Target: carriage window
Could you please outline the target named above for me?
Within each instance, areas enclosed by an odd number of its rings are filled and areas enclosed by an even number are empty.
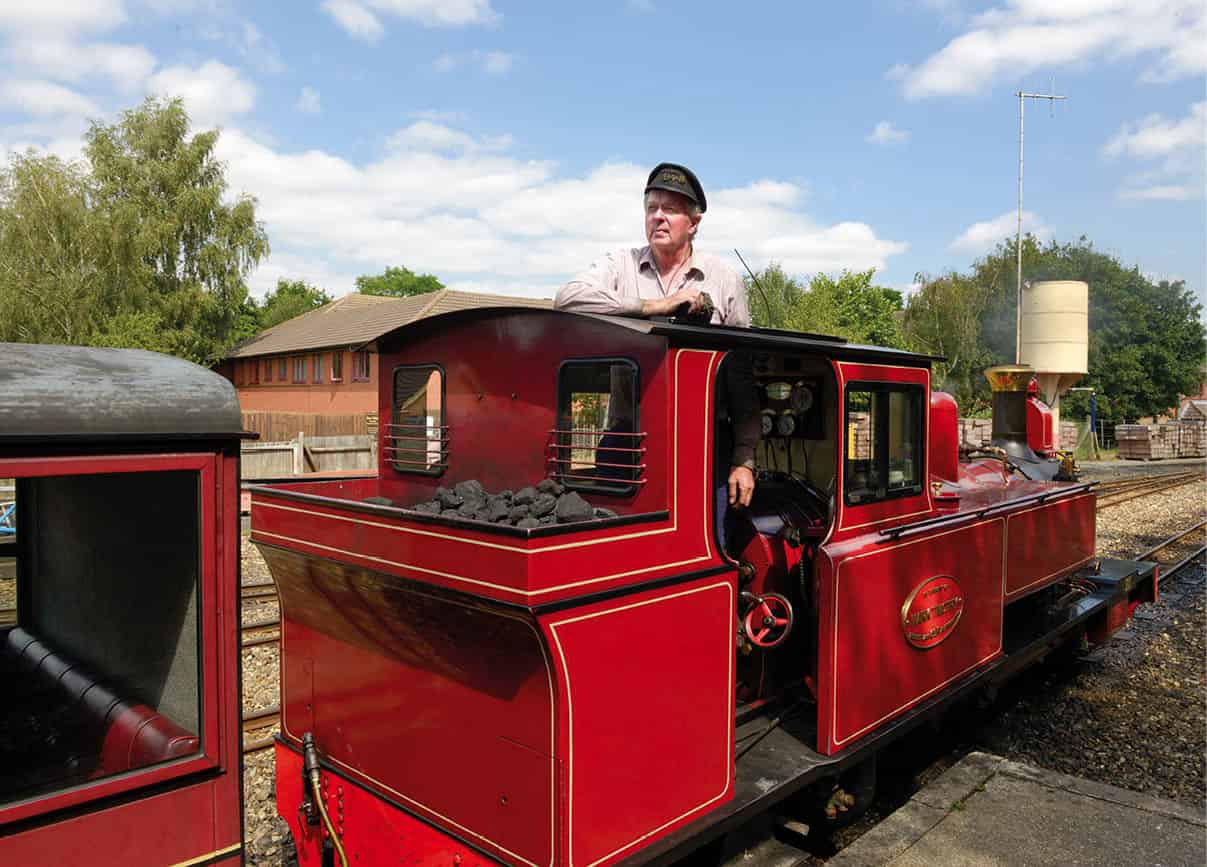
[[[558,423],[550,458],[553,472],[569,487],[626,495],[634,492],[643,475],[645,450],[644,435],[638,424],[638,369],[633,362],[621,359],[568,361],[560,367],[558,386]]]
[[[923,389],[913,386],[876,383],[857,383],[847,387],[846,394],[844,489],[846,504],[853,505],[918,494],[922,492]]]
[[[0,479],[0,630],[17,624],[17,578],[16,545],[17,539],[16,494],[15,479]]]
[[[444,420],[444,402],[443,373],[439,368],[432,365],[397,367],[394,372],[393,418],[389,433],[387,452],[395,469],[401,472],[413,472],[439,474],[446,468],[448,461],[448,429]]]
[[[0,539],[0,686],[0,806],[34,796],[50,794],[129,771],[201,754],[200,561],[199,475],[191,470],[18,478],[14,493],[0,495],[19,504],[18,517]]]

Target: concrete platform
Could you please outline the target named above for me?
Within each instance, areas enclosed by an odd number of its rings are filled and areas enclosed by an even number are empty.
[[[1173,802],[1014,762],[984,753],[972,753],[920,792],[898,810],[827,863],[832,867],[1095,867],[1142,865],[1201,867],[1207,862],[1207,822],[1203,813]]]

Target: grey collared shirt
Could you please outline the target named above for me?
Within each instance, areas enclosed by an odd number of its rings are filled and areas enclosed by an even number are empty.
[[[695,252],[669,286],[663,286],[650,247],[624,248],[611,251],[595,262],[585,271],[559,289],[554,302],[555,308],[569,311],[634,316],[641,315],[642,301],[662,298],[672,294],[690,283],[696,288],[709,294],[715,307],[711,322],[730,326],[749,327],[750,320],[744,283],[734,269],[718,257]]]

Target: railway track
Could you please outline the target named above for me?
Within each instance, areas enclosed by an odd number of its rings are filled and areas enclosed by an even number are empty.
[[[1160,493],[1202,480],[1205,476],[1200,472],[1183,472],[1185,473],[1160,474],[1100,484],[1096,489],[1098,496],[1097,507],[1099,511],[1142,497]]]

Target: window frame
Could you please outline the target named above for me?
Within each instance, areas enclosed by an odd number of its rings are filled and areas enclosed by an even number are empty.
[[[556,375],[556,400],[554,421],[555,429],[561,429],[563,397],[569,397],[564,392],[563,372],[568,366],[595,364],[624,364],[631,368],[633,376],[634,433],[640,432],[640,397],[641,393],[640,376],[640,364],[633,358],[622,356],[592,356],[563,359],[558,367]],[[634,481],[619,484],[565,479],[563,473],[555,466],[553,474],[566,489],[629,498],[639,492],[641,485]],[[568,439],[568,435],[554,434],[557,445],[556,454],[569,450],[561,448],[563,441]],[[634,443],[641,441],[634,437]]]
[[[393,457],[387,458],[389,464],[396,472],[414,475],[437,477],[443,474],[448,468],[450,457],[448,445],[445,441],[444,431],[447,427],[447,374],[442,364],[434,362],[418,364],[398,364],[391,370],[390,413],[390,426],[398,425],[398,407],[395,402],[398,372],[405,370],[425,370],[439,372],[440,378],[441,424],[437,426],[440,431],[440,453],[441,461],[435,466],[428,468],[421,468],[398,464]],[[387,439],[390,444],[396,442],[395,438],[391,433]],[[390,445],[391,451],[397,450],[396,446]],[[422,449],[414,449],[417,453]],[[430,444],[432,440],[425,440]]]
[[[313,353],[311,361],[312,376],[311,380],[313,384],[323,384],[323,353]]]
[[[216,601],[222,598],[223,573],[215,530],[222,506],[217,497],[218,457],[212,453],[190,454],[139,454],[120,456],[67,456],[56,458],[0,458],[0,477],[17,479],[77,475],[139,473],[186,470],[197,473],[199,562],[197,590],[198,634],[199,751],[195,754],[76,784],[51,793],[0,805],[0,826],[72,807],[90,809],[93,802],[151,787],[167,785],[221,767],[223,755],[219,739],[220,715],[228,711],[219,690],[223,678]],[[18,574],[18,608],[20,604],[20,578]]]
[[[367,382],[371,381],[371,362],[369,350],[352,351],[352,370],[351,381],[356,382]],[[359,373],[357,369],[358,365],[358,360],[364,358],[364,374]]]
[[[336,350],[331,353],[331,374],[330,379],[333,383],[342,381],[343,361],[344,352],[341,350]]]
[[[843,474],[842,496],[844,506],[849,508],[866,506],[900,499],[920,496],[926,492],[927,473],[926,458],[926,386],[916,383],[881,381],[855,380],[845,383],[843,390],[843,416],[841,425]],[[917,484],[888,491],[888,424],[873,424],[873,431],[877,433],[877,440],[873,452],[884,456],[877,473],[878,479],[877,489],[883,487],[886,492],[883,496],[855,500],[851,499],[849,465],[852,459],[848,451],[851,406],[850,397],[851,392],[865,392],[889,395],[894,393],[915,394],[918,402],[914,435]],[[887,417],[888,400],[886,397],[884,411]]]
[[[289,381],[289,357],[282,355],[277,357],[277,372],[276,381],[281,382],[285,382]]]
[[[292,383],[297,384],[305,384],[307,381],[306,371],[307,363],[307,359],[306,355],[298,355],[291,356],[292,368]]]

